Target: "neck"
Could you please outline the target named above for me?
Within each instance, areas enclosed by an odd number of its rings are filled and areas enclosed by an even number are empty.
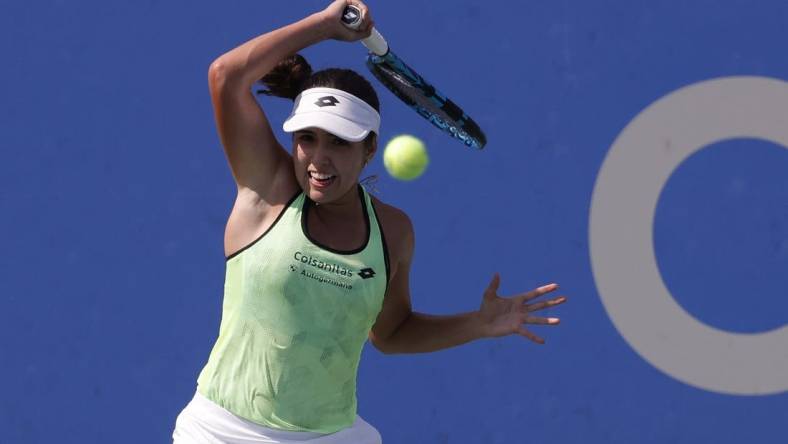
[[[324,221],[345,220],[358,214],[361,210],[361,203],[359,197],[358,185],[354,185],[351,189],[338,199],[327,203],[319,203],[315,202],[313,209],[316,216],[320,219]]]

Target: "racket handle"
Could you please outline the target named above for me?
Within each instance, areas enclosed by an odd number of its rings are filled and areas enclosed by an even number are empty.
[[[383,56],[388,52],[389,48],[388,44],[381,34],[373,27],[371,35],[360,41],[371,52],[379,56]],[[343,14],[341,19],[344,25],[350,29],[357,29],[361,23],[361,12],[359,8],[352,5],[348,5],[343,12]]]

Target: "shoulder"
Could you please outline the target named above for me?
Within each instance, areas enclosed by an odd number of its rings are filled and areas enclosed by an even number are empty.
[[[409,216],[402,210],[386,203],[371,195],[372,201],[391,256],[392,262],[397,263],[404,260],[409,262],[412,255],[415,241],[415,237],[413,225]]]

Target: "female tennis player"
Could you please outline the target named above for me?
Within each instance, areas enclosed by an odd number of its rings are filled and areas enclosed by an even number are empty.
[[[408,276],[414,248],[414,232],[407,214],[371,196],[359,183],[360,173],[376,152],[380,126],[379,103],[373,87],[362,77],[351,70],[331,69],[315,72],[297,52],[326,39],[356,41],[370,35],[373,23],[369,10],[359,0],[336,0],[324,10],[251,40],[219,57],[209,69],[210,90],[218,130],[238,191],[225,231],[226,277],[220,335],[200,375],[196,395],[177,418],[173,438],[175,443],[335,443],[374,444],[383,442],[377,430],[357,415],[356,376],[362,347],[367,338],[383,353],[422,353],[456,346],[476,339],[518,334],[540,344],[545,341],[524,327],[528,324],[556,325],[559,319],[534,316],[532,312],[565,302],[564,296],[538,302],[532,300],[558,288],[554,283],[510,298],[498,297],[499,277],[496,273],[483,295],[479,311],[449,316],[427,315],[411,311]],[[293,110],[282,126],[293,137],[290,153],[279,143],[250,89],[260,80],[268,94],[294,100]],[[362,25],[355,31],[340,24],[341,12],[351,3],[362,11]]]

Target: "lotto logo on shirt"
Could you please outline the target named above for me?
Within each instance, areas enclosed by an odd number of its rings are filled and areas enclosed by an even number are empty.
[[[374,277],[376,273],[375,272],[372,268],[367,267],[359,271],[358,275],[362,277],[362,279],[369,279]]]

